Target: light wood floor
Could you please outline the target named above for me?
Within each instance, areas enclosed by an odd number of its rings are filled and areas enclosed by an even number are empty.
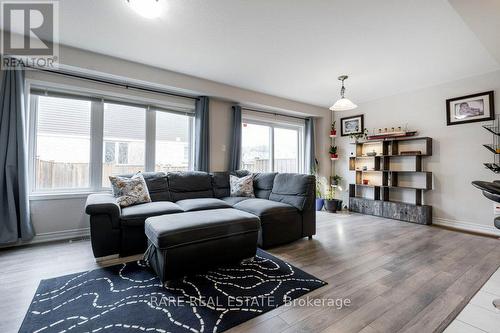
[[[320,213],[318,217],[317,234],[312,241],[305,239],[268,251],[296,266],[330,283],[302,297],[329,299],[350,299],[351,305],[340,310],[333,307],[281,307],[233,328],[230,332],[361,332],[365,333],[408,332],[441,332],[500,265],[500,240],[447,230],[436,227],[423,226],[362,215]],[[0,332],[17,332],[40,279],[44,279],[100,267],[94,261],[88,240],[76,241],[0,250]],[[100,265],[115,265],[120,260],[113,260]]]

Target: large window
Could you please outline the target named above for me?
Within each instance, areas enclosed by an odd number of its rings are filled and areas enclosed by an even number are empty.
[[[125,101],[110,100],[37,89],[32,89],[30,107],[30,149],[31,159],[30,163],[32,191],[36,193],[55,192],[95,191],[109,187],[109,176],[135,173],[141,171],[167,171],[190,170],[193,164],[194,136],[193,137],[194,117],[191,110],[183,111],[174,110]]]
[[[261,121],[244,120],[242,125],[242,169],[248,170],[252,172],[287,172],[294,173],[303,171],[303,126],[286,124],[259,122]]]
[[[36,147],[34,161],[35,180],[34,185],[35,190],[44,191],[68,189],[89,188],[90,184],[91,102],[84,100],[39,96],[34,102],[37,109],[36,134]]]
[[[130,174],[145,170],[145,151],[146,129],[146,108],[113,103],[104,103],[104,122],[103,139],[104,143],[103,150],[104,157],[102,174],[103,182],[103,187],[109,186],[109,176],[114,175],[119,175]]]

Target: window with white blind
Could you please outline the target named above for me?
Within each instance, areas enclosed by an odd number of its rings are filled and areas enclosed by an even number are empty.
[[[109,187],[109,176],[135,173],[141,171],[169,171],[192,170],[194,150],[194,113],[186,112],[114,99],[99,98],[31,88],[30,113],[30,169],[32,193],[67,193],[97,191]]]
[[[253,172],[269,172],[292,173],[300,173],[304,171],[304,152],[303,148],[304,144],[304,126],[298,121],[281,121],[278,119],[271,119],[257,116],[255,115],[243,118],[242,127],[241,168]]]

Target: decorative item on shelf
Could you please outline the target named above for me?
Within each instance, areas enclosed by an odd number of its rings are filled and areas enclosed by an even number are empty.
[[[330,156],[330,159],[333,160],[338,160],[338,155],[337,150],[338,150],[337,146],[335,146],[331,145],[330,148],[329,152]]]
[[[324,202],[325,209],[329,212],[336,213],[336,212],[341,210],[342,208],[342,200],[335,199],[335,187],[332,186],[331,185],[327,191]]]
[[[363,185],[369,185],[369,180],[367,179],[363,179],[362,181]]]
[[[493,120],[495,119],[494,101],[494,92],[490,91],[481,93],[460,97],[449,99],[446,100],[447,126],[475,122]]]
[[[420,151],[401,151],[400,154],[401,155],[413,156],[414,155],[420,155],[423,153]]]
[[[347,75],[342,75],[337,78],[342,82],[341,92],[340,90],[340,92],[341,98],[335,102],[333,106],[329,107],[331,111],[344,111],[351,110],[357,108],[357,105],[355,104],[344,96],[345,94],[345,90],[344,81],[349,78],[348,77]]]
[[[324,203],[324,198],[323,191],[326,185],[326,179],[327,178],[316,175],[316,202],[315,200],[316,211],[320,211],[323,209]]]
[[[362,171],[367,171],[368,169],[368,167],[366,166],[362,166]]]
[[[367,152],[366,155],[370,157],[376,156],[377,154],[378,153],[374,150],[371,152]]]
[[[484,163],[484,166],[489,169],[495,173],[500,173],[500,166],[498,164],[494,163]]]
[[[417,133],[417,131],[409,131],[408,129],[408,125],[403,126],[405,127],[401,126],[388,128],[383,128],[385,129],[380,128],[377,130],[374,129],[372,134],[367,136],[367,140],[382,140],[392,138],[401,138],[415,136]]]
[[[337,136],[337,132],[335,127],[336,123],[336,121],[332,121],[334,122],[331,124],[330,136],[329,134],[330,138],[335,138]]]
[[[364,123],[364,115],[355,115],[357,116],[353,116],[341,118],[341,136],[349,136],[353,134],[363,133]]]
[[[369,131],[365,128],[362,132],[351,134],[350,137],[352,139],[354,139],[354,142],[357,143],[361,140],[366,140],[368,132]]]

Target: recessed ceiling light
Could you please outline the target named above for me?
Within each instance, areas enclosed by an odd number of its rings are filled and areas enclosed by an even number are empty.
[[[142,16],[146,18],[152,19],[157,18],[161,16],[164,10],[165,5],[163,1],[157,0],[127,0],[131,8],[137,13]]]

